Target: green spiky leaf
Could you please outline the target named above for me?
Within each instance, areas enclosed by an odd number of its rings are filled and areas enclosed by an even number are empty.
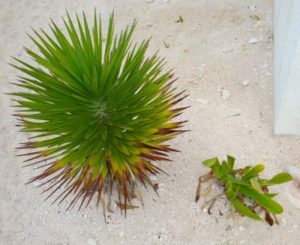
[[[146,57],[149,40],[134,45],[131,40],[137,22],[135,22],[116,35],[113,13],[110,17],[106,36],[102,30],[102,23],[95,10],[92,28],[83,12],[82,18],[77,15],[75,21],[67,13],[67,18],[63,19],[64,27],[60,27],[52,21],[50,25],[51,33],[34,31],[34,35],[30,37],[38,50],[25,49],[32,62],[26,62],[20,59],[15,59],[17,64],[12,64],[21,72],[19,85],[23,90],[12,94],[17,102],[17,114],[23,131],[31,133],[33,139],[19,147],[34,149],[31,153],[23,154],[31,157],[25,161],[32,161],[31,165],[40,163],[45,159],[54,159],[43,172],[29,181],[44,180],[43,185],[49,181],[50,186],[46,189],[50,191],[48,198],[61,189],[61,193],[55,200],[64,200],[70,193],[74,194],[70,208],[81,198],[80,208],[85,202],[89,204],[94,194],[98,195],[97,202],[103,199],[103,194],[117,188],[125,208],[131,197],[130,193],[137,182],[154,186],[148,176],[162,171],[153,162],[168,159],[168,153],[175,150],[164,143],[182,132],[183,121],[172,120],[186,108],[177,108],[176,104],[184,98],[183,93],[174,93],[171,70],[163,72],[164,60],[157,55]]]

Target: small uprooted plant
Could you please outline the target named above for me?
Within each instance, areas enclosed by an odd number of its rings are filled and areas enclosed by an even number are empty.
[[[206,202],[203,206],[208,206],[208,213],[211,214],[211,211],[217,199],[223,196],[226,196],[227,200],[231,203],[235,211],[239,212],[241,215],[246,216],[255,220],[262,220],[261,214],[264,213],[264,219],[269,225],[273,225],[275,223],[279,223],[275,215],[283,212],[283,207],[272,199],[278,194],[276,193],[270,193],[268,187],[272,185],[281,184],[289,181],[293,178],[287,173],[280,173],[269,179],[264,179],[260,177],[260,174],[265,168],[263,164],[259,164],[254,166],[247,166],[243,168],[235,169],[234,166],[235,159],[229,155],[226,161],[222,161],[222,163],[216,158],[209,159],[203,162],[204,166],[211,168],[210,172],[200,177],[196,193],[196,202],[200,199],[201,193],[201,184],[211,180],[215,180],[218,186],[222,187],[222,192]],[[210,184],[207,188],[210,188]]]
[[[117,35],[114,31],[115,27],[113,13],[110,17],[106,37],[103,36],[101,20],[95,12],[91,29],[84,13],[82,19],[77,16],[75,22],[67,13],[67,19],[63,19],[65,31],[58,27],[53,21],[50,25],[51,33],[34,31],[35,37],[30,36],[39,52],[25,48],[26,52],[33,59],[34,65],[16,58],[17,64],[12,64],[22,73],[19,77],[19,83],[15,84],[23,89],[12,94],[15,98],[17,110],[16,115],[23,131],[31,134],[29,142],[23,143],[20,149],[30,149],[31,151],[22,155],[30,156],[25,161],[32,165],[38,164],[38,168],[46,168],[28,182],[40,181],[40,186],[46,186],[45,190],[50,192],[46,199],[56,194],[53,202],[61,202],[71,195],[69,206],[71,208],[80,200],[79,208],[90,203],[95,195],[97,206],[100,201],[104,204],[105,197],[110,197],[116,188],[118,197],[117,205],[124,210],[135,207],[130,201],[137,196],[135,187],[140,183],[145,186],[149,185],[156,189],[149,176],[162,171],[154,162],[163,160],[168,161],[168,153],[176,150],[164,143],[185,131],[181,129],[185,121],[173,121],[185,108],[176,107],[177,103],[185,98],[182,92],[176,94],[173,84],[175,80],[171,71],[162,71],[165,61],[156,54],[147,58],[145,54],[149,45],[149,40],[132,45],[131,38],[136,25],[135,22]]]

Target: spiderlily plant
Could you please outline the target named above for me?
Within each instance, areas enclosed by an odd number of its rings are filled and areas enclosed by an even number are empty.
[[[223,191],[215,197],[205,203],[209,205],[208,212],[209,214],[218,197],[225,195],[226,197],[236,210],[241,214],[255,220],[262,220],[260,213],[263,212],[265,221],[271,225],[278,222],[275,215],[282,213],[283,209],[280,204],[273,200],[277,193],[269,193],[269,186],[280,184],[290,181],[293,178],[287,173],[280,173],[269,179],[261,178],[260,174],[265,168],[263,164],[259,164],[254,166],[247,166],[243,168],[236,169],[234,168],[235,158],[227,155],[227,161],[220,162],[217,157],[203,161],[203,165],[210,168],[210,172],[200,177],[196,193],[196,202],[200,199],[201,193],[201,184],[212,179],[216,180],[219,186],[223,187]]]

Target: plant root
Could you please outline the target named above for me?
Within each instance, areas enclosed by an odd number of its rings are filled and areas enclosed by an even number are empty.
[[[196,193],[195,202],[198,202],[200,198],[201,192],[201,186],[203,182],[206,182],[213,178],[214,178],[213,172],[212,171],[208,173],[199,177],[198,185],[197,188]]]
[[[219,198],[225,194],[224,192],[223,192],[219,194],[207,201],[202,205],[202,210],[206,208],[208,205],[208,212],[207,210],[208,214],[212,215],[211,210],[214,206],[218,198]]]

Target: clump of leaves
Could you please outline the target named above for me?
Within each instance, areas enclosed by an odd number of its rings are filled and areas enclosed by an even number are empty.
[[[254,166],[247,166],[243,168],[235,169],[234,167],[235,159],[231,156],[227,156],[227,161],[222,161],[222,164],[216,157],[203,162],[204,166],[211,168],[210,172],[200,177],[196,193],[196,203],[199,199],[201,194],[201,183],[214,179],[222,189],[222,192],[205,203],[209,205],[208,212],[211,215],[211,210],[218,198],[225,195],[236,211],[243,215],[255,220],[262,220],[261,214],[264,213],[264,220],[271,225],[278,222],[275,215],[283,212],[283,207],[273,199],[278,193],[269,193],[269,186],[280,184],[290,181],[293,178],[287,173],[280,173],[269,179],[261,178],[260,174],[265,168],[263,164],[259,164]]]
[[[75,21],[67,14],[67,18],[63,20],[66,33],[52,21],[50,25],[51,33],[43,31],[34,31],[35,36],[30,36],[39,52],[24,48],[33,61],[34,65],[16,58],[18,65],[12,65],[22,72],[16,85],[26,90],[11,94],[16,97],[17,116],[22,130],[33,134],[30,141],[22,144],[21,149],[32,149],[32,151],[21,155],[31,156],[25,161],[32,165],[38,164],[46,168],[28,182],[41,180],[40,186],[47,186],[43,192],[50,191],[47,199],[59,191],[53,202],[61,202],[70,195],[74,195],[68,207],[70,208],[80,200],[79,208],[89,204],[95,194],[97,198],[97,205],[116,190],[119,198],[117,203],[121,209],[135,208],[130,203],[136,192],[137,182],[156,188],[148,176],[162,171],[154,162],[163,160],[168,161],[168,153],[176,150],[164,143],[185,131],[181,129],[185,121],[173,121],[185,108],[179,108],[175,105],[185,98],[183,92],[177,93],[172,85],[174,81],[172,71],[162,72],[165,61],[156,54],[147,58],[145,54],[149,45],[149,39],[138,44],[132,44],[131,38],[137,22],[135,22],[117,35],[115,31],[114,15],[110,16],[106,37],[103,36],[101,20],[95,12],[92,29],[89,25],[84,12],[82,18],[77,16]]]

